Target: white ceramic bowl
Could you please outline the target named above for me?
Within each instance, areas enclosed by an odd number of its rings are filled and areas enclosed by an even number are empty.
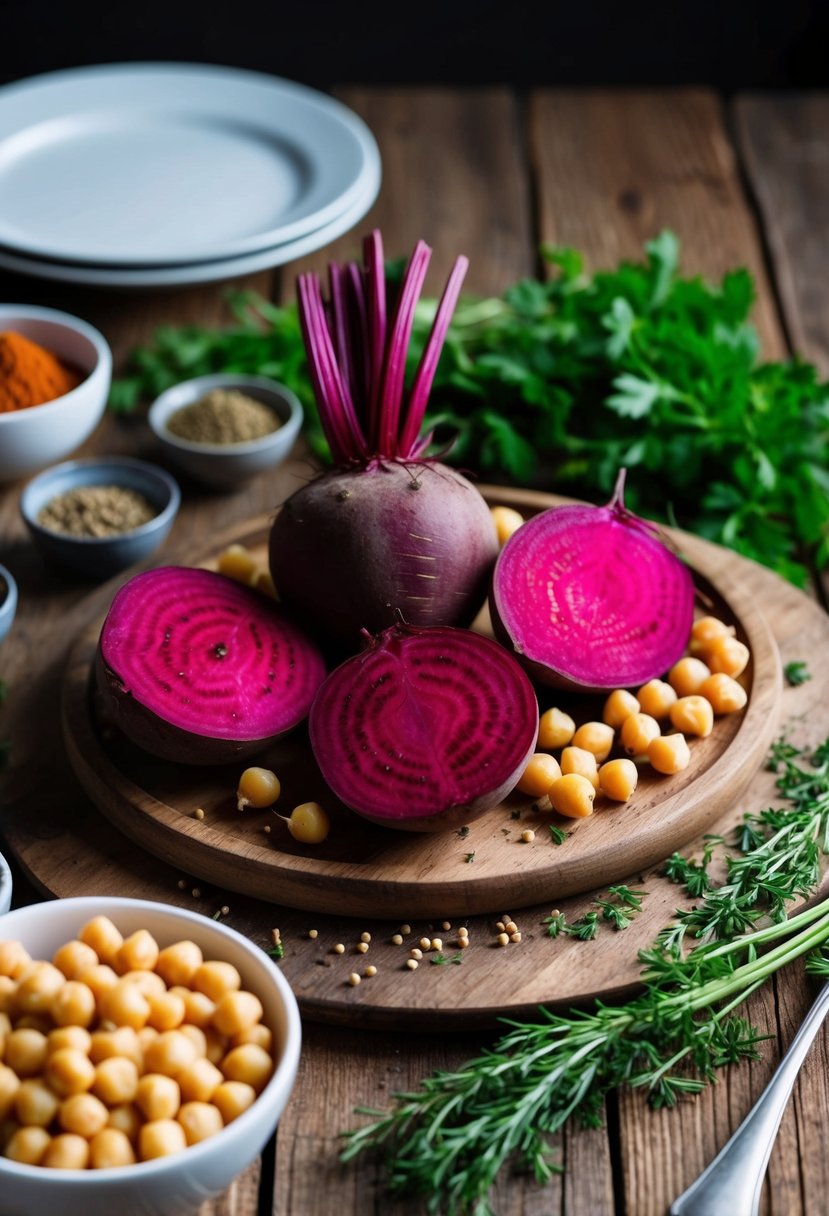
[[[86,378],[75,389],[52,402],[0,415],[0,480],[13,480],[67,456],[86,440],[98,424],[104,412],[111,382],[112,358],[109,346],[101,334],[89,324],[66,313],[51,309],[24,305],[0,305],[0,332],[14,331],[38,343],[86,374]]]
[[[212,1195],[222,1192],[255,1158],[272,1133],[292,1091],[300,1056],[301,1028],[297,1003],[286,980],[265,952],[234,931],[199,914],[148,901],[103,897],[86,897],[52,901],[21,908],[7,914],[0,923],[2,938],[21,940],[33,958],[50,958],[58,946],[72,938],[86,921],[101,913],[110,917],[124,934],[146,927],[163,947],[185,937],[197,942],[206,958],[221,958],[238,967],[244,986],[257,993],[264,1007],[264,1021],[272,1028],[278,1062],[273,1076],[252,1106],[215,1136],[168,1157],[115,1169],[75,1171],[21,1165],[0,1156],[0,1216],[33,1216],[42,1212],[69,1216],[185,1216]]]
[[[18,597],[17,585],[12,575],[4,566],[0,565],[0,642],[5,638],[10,629],[16,613]]]
[[[233,374],[217,374],[194,378],[176,385],[165,392],[150,407],[148,418],[151,429],[169,459],[193,478],[208,486],[232,489],[253,475],[276,466],[287,458],[298,436],[303,416],[302,406],[294,394],[284,386],[265,377]],[[263,403],[274,411],[281,423],[277,430],[257,440],[233,444],[204,444],[181,439],[166,428],[172,414],[197,401],[214,389],[237,390]]]
[[[11,905],[12,891],[13,887],[11,870],[4,856],[0,853],[0,915],[8,912]],[[3,936],[2,931],[0,931],[0,936]]]

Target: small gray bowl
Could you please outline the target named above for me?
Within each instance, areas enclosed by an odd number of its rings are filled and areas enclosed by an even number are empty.
[[[0,642],[8,634],[15,616],[18,597],[17,585],[12,575],[4,566],[0,565]]]
[[[281,463],[287,458],[299,433],[303,415],[301,404],[294,394],[284,386],[265,377],[233,374],[215,374],[195,378],[178,384],[161,394],[149,409],[148,423],[169,460],[193,478],[208,486],[231,489],[252,476]],[[182,439],[166,429],[168,420],[177,411],[199,400],[214,389],[238,390],[272,409],[282,423],[277,430],[257,440],[232,444],[203,444]]]
[[[177,483],[168,473],[152,464],[129,457],[84,458],[59,464],[38,475],[23,490],[20,501],[22,517],[45,560],[66,572],[101,581],[146,558],[167,538],[180,504],[180,492]],[[142,493],[158,510],[158,514],[145,524],[129,532],[101,538],[77,537],[52,531],[39,524],[37,518],[41,510],[58,495],[81,486],[115,485]]]

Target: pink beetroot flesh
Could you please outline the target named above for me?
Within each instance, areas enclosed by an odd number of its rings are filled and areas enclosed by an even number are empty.
[[[384,826],[432,832],[464,823],[496,805],[513,789],[535,747],[539,711],[532,686],[516,662],[497,643],[468,631],[450,628],[417,629],[398,624],[371,641],[365,652],[346,661],[327,678],[314,703],[309,720],[311,742],[321,772],[337,797],[358,813]]]
[[[615,501],[604,508],[576,505],[551,509],[531,519],[511,537],[496,563],[490,602],[497,635],[514,651],[535,678],[550,684],[573,684],[588,689],[632,687],[664,674],[686,649],[692,623],[694,591],[690,571],[659,539],[653,527],[639,520]]]
[[[271,531],[270,568],[283,601],[324,638],[335,639],[356,650],[363,628],[375,633],[392,624],[397,609],[411,625],[469,625],[485,598],[488,581],[497,553],[497,541],[488,506],[475,488],[456,471],[438,464],[388,461],[355,471],[331,472],[305,486],[285,503]]]
[[[319,650],[267,598],[221,575],[200,569],[165,567],[136,576],[117,592],[103,627],[99,650],[99,683],[117,724],[138,744],[166,758],[203,763],[220,762],[262,746],[302,722],[326,671]]]

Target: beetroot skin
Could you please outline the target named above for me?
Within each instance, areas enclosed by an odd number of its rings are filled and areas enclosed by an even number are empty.
[[[319,649],[264,596],[221,575],[200,569],[164,567],[135,576],[116,593],[101,633],[96,664],[97,683],[109,718],[135,744],[163,759],[190,764],[216,764],[240,760],[256,753],[304,720],[326,671]]]
[[[466,630],[449,628],[414,628],[398,624],[370,641],[365,652],[346,661],[329,676],[316,697],[309,719],[310,740],[321,772],[334,793],[358,814],[380,825],[413,831],[440,831],[466,823],[494,807],[515,787],[535,747],[538,727],[538,706],[530,681],[512,657],[498,643]]]
[[[378,460],[359,470],[329,472],[296,492],[279,512],[270,537],[270,569],[282,600],[313,631],[356,649],[361,629],[377,632],[391,624],[396,610],[412,625],[469,625],[482,603],[499,546],[488,506],[475,487],[460,474],[441,464],[400,460]]]

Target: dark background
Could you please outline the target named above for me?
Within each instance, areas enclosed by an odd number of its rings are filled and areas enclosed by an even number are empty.
[[[364,3],[341,0],[142,0],[87,3],[82,0],[0,0],[0,82],[58,68],[100,62],[149,59],[214,62],[263,70],[323,87],[339,83],[489,83],[573,85],[710,84],[727,91],[739,88],[811,87],[829,84],[829,0],[662,0],[568,0],[459,0],[436,3],[431,0],[368,0]]]

